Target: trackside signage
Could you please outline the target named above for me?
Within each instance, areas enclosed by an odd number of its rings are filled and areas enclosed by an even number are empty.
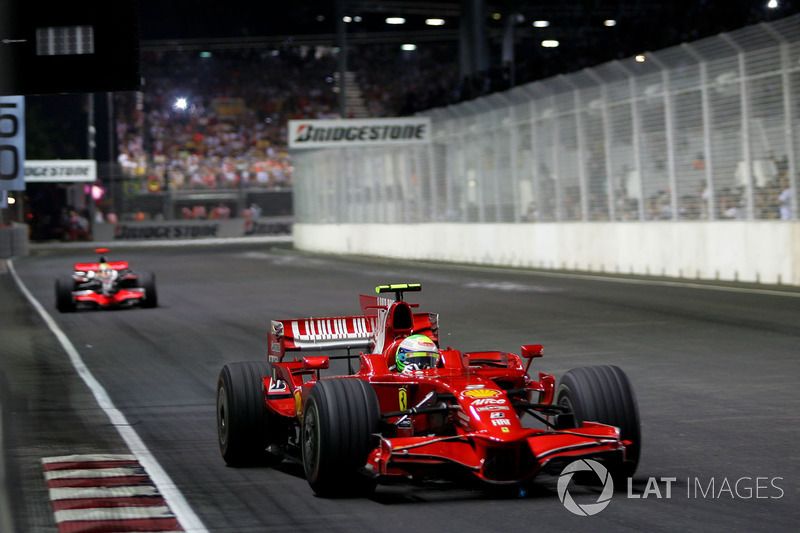
[[[431,122],[429,118],[412,118],[321,120],[289,120],[289,147],[294,149],[385,145],[418,144],[431,143]]]
[[[0,96],[0,191],[25,191],[23,172],[23,163],[25,159],[25,101],[23,96]]]
[[[94,182],[97,178],[96,160],[27,160],[24,165],[26,183],[82,182]]]

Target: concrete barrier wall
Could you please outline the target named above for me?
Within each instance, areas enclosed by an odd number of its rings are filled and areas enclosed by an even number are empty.
[[[721,222],[576,223],[497,224],[456,224],[440,223],[418,224],[294,224],[294,240],[296,248],[312,251],[492,265],[662,276],[693,279],[721,280],[800,285],[800,222],[756,221],[725,221]]]
[[[0,228],[0,258],[20,257],[28,255],[29,251],[28,226],[24,224],[13,223],[11,226]]]

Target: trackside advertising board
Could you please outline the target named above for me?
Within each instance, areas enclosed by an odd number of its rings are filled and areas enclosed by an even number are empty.
[[[0,190],[7,191],[25,191],[23,168],[25,158],[25,101],[23,96],[5,96],[0,98]]]
[[[431,122],[429,118],[420,117],[410,118],[362,119],[314,120],[289,120],[289,148],[294,149],[389,145],[422,144],[431,142]]]
[[[97,166],[95,160],[29,160],[24,163],[25,175],[25,183],[87,182],[91,183],[96,181],[97,177]]]

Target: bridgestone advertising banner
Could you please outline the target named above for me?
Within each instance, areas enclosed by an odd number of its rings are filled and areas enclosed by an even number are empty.
[[[350,119],[328,120],[289,120],[289,148],[294,149],[389,145],[422,144],[431,142],[431,122],[429,118],[392,118],[388,119]]]
[[[95,160],[27,160],[24,165],[26,183],[45,183],[68,182],[95,182],[97,178],[97,166]]]
[[[140,222],[122,222],[117,224],[99,223],[95,224],[93,228],[94,240],[100,242],[138,240],[184,240],[217,238],[221,239],[242,237],[251,235],[266,236],[291,236],[293,217],[262,217],[253,221],[242,219],[208,220],[179,220],[158,222],[154,221]]]

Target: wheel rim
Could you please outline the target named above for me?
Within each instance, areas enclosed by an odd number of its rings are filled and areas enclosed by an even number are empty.
[[[567,409],[572,415],[575,422],[576,426],[579,426],[582,422],[578,420],[578,416],[574,409],[574,407],[568,396],[569,395],[564,394],[558,401],[558,405]]]
[[[317,467],[319,450],[319,427],[316,406],[312,403],[307,410],[304,416],[303,425],[303,457],[307,475],[315,471]]]
[[[572,405],[569,399],[565,394],[559,401],[559,405],[566,408],[571,412],[574,414],[573,406]]]
[[[218,432],[220,444],[224,446],[227,444],[228,436],[228,420],[227,413],[228,413],[226,396],[224,387],[220,386],[218,390],[217,409]]]

